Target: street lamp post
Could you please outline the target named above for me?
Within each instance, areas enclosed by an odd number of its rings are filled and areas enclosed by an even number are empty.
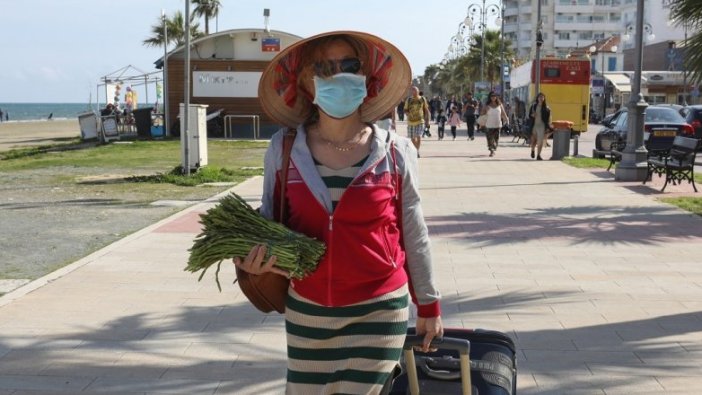
[[[480,76],[481,84],[484,80],[485,49],[485,41],[486,21],[488,14],[497,15],[502,10],[499,6],[495,4],[486,5],[486,0],[482,0],[482,5],[478,4],[470,4],[467,11],[471,22],[475,19],[471,15],[476,15],[477,13],[479,23],[478,26],[481,30],[481,55]]]
[[[615,178],[620,181],[644,181],[647,175],[647,151],[643,143],[644,119],[646,109],[648,105],[644,100],[641,94],[641,84],[643,57],[643,41],[644,24],[643,20],[644,12],[644,0],[637,0],[636,36],[634,77],[631,95],[628,105],[629,111],[627,141],[621,160],[615,171]],[[649,29],[650,36],[652,34]]]
[[[164,38],[164,46],[163,69],[163,95],[164,117],[164,133],[167,137],[170,135],[169,130],[169,116],[168,83],[167,63],[168,45],[167,18],[166,17],[165,10],[162,9],[162,14],[161,12],[163,26]]]

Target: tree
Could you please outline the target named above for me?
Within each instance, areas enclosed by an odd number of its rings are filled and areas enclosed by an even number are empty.
[[[688,73],[692,82],[702,82],[702,7],[700,7],[699,0],[675,0],[671,6],[671,11],[670,18],[675,21],[677,26],[686,26],[689,35],[684,47],[684,63],[686,72]]]
[[[218,16],[219,11],[222,6],[219,0],[192,0],[192,2],[195,6],[193,13],[196,17],[204,17],[205,23],[205,35],[209,35],[209,20],[217,16]]]
[[[491,86],[500,81],[501,66],[503,58],[505,63],[509,64],[514,56],[514,53],[511,47],[511,41],[507,40],[504,41],[504,56],[500,53],[501,45],[499,31],[486,30],[485,35],[484,62],[483,68],[485,81],[490,82]],[[480,77],[480,72],[482,53],[481,48],[483,37],[477,33],[474,37],[475,44],[471,46],[469,54],[467,56],[467,67],[471,69],[470,77],[477,81]]]
[[[184,22],[184,16],[180,11],[176,11],[172,18],[166,18],[166,24],[168,40],[168,44],[174,43],[176,48],[185,45]],[[164,45],[164,37],[163,23],[159,17],[158,23],[151,26],[152,36],[143,41],[143,45],[151,47],[160,47]],[[199,24],[191,20],[190,26],[191,36],[192,39],[203,37],[204,35],[199,29]]]

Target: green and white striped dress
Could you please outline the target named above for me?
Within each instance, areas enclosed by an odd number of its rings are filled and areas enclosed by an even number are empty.
[[[287,395],[309,394],[379,394],[399,360],[407,331],[409,295],[406,285],[397,290],[353,305],[338,307],[325,307],[301,296],[291,287],[285,311],[288,352]],[[366,159],[350,167],[339,170],[330,169],[316,162],[317,168],[331,194],[334,208]]]

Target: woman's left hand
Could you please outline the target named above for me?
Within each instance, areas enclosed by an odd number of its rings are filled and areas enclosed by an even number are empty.
[[[443,337],[444,331],[442,321],[440,316],[437,317],[427,318],[418,317],[416,321],[416,334],[419,335],[425,334],[421,352],[430,352],[430,344],[432,340],[436,337]]]

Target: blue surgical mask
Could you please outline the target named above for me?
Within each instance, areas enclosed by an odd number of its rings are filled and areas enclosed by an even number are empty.
[[[367,94],[366,85],[366,77],[362,75],[347,73],[339,73],[327,78],[315,76],[313,79],[315,87],[315,97],[313,103],[319,106],[328,115],[335,118],[344,118],[354,113],[362,103]]]

